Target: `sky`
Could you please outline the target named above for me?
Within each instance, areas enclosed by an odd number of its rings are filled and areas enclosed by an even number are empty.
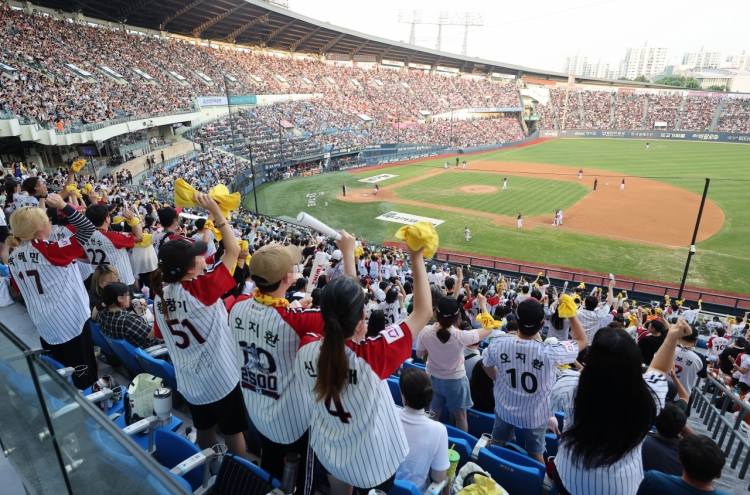
[[[747,49],[750,54],[750,37],[740,21],[750,19],[750,0],[726,0],[720,8],[701,0],[571,0],[563,3],[558,0],[536,0],[527,3],[491,0],[384,0],[372,1],[330,0],[289,0],[291,10],[319,20],[397,41],[408,42],[410,25],[398,23],[398,9],[423,11],[476,12],[484,14],[484,26],[469,28],[468,55],[544,70],[562,71],[565,58],[578,52],[589,57],[589,61],[610,62],[612,68],[617,68],[628,47],[648,44],[669,47],[668,59],[678,58],[681,63],[684,52],[704,49],[722,52],[722,59]],[[443,27],[443,51],[461,54],[464,27]],[[416,44],[434,49],[437,36],[437,26],[419,25],[416,29]]]

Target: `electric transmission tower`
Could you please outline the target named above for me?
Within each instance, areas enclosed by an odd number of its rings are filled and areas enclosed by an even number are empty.
[[[399,9],[398,18],[399,23],[411,24],[410,31],[409,44],[415,44],[415,28],[417,24],[428,25],[438,25],[438,33],[435,48],[440,52],[442,45],[442,30],[443,26],[464,26],[464,33],[462,51],[462,55],[467,55],[468,37],[469,26],[480,26],[484,25],[483,13],[460,12],[462,13],[450,13],[445,11],[426,13],[420,10],[406,11]]]

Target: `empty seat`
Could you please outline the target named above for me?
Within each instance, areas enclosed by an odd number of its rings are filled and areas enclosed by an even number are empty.
[[[387,378],[388,385],[392,395],[395,404],[403,407],[402,398],[400,392],[400,382],[398,378],[392,377]]]
[[[141,365],[135,356],[135,352],[136,348],[131,344],[124,340],[110,338],[103,334],[102,333],[103,339],[107,342],[117,358],[121,361],[131,379],[144,371]]]
[[[478,456],[477,464],[488,472],[495,481],[511,494],[516,495],[540,495],[545,475],[545,466],[531,458],[501,447],[494,446],[489,449],[481,449]]]
[[[165,385],[175,391],[177,390],[176,377],[174,366],[170,363],[163,359],[153,357],[140,348],[135,348],[135,357],[145,372],[162,379]]]
[[[468,429],[470,434],[479,439],[483,434],[492,434],[495,418],[495,414],[489,414],[470,409],[467,412]]]

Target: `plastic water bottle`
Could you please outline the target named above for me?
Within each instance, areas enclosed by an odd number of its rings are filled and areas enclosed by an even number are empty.
[[[150,290],[148,286],[143,286],[141,290],[141,292],[146,299],[149,299],[150,294]]]

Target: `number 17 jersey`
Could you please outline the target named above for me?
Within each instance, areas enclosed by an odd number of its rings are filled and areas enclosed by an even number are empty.
[[[553,345],[543,343],[535,339],[529,340],[510,337],[493,339],[483,355],[483,365],[487,367],[497,366],[497,373],[494,388],[496,414],[505,422],[525,428],[537,428],[547,423],[552,413],[549,404],[550,391],[556,380],[556,366],[571,363],[577,358],[579,352],[577,343],[570,341],[563,341]]]

